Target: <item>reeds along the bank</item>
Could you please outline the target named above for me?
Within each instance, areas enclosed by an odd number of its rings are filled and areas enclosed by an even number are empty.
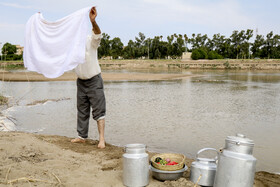
[[[0,184],[12,185],[19,182],[23,181],[24,182],[28,182],[31,187],[31,182],[47,183],[50,184],[57,186],[63,185],[62,184],[61,180],[58,177],[58,176],[53,173],[52,174],[54,177],[56,181],[55,182],[46,180],[38,179],[36,179],[32,177],[23,177],[15,179],[9,180],[8,179],[9,174],[11,170],[11,168],[10,166],[7,172],[4,180],[2,179],[0,179]]]

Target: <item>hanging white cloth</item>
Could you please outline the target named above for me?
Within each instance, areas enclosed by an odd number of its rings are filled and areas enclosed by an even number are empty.
[[[42,13],[37,13],[30,17],[25,27],[24,59],[24,66],[30,71],[35,71],[42,74],[48,78],[55,78],[61,76],[65,72],[74,69],[77,65],[85,62],[85,56],[87,36],[89,31],[89,15],[90,7],[79,10],[72,14],[54,22],[47,21],[43,18]]]

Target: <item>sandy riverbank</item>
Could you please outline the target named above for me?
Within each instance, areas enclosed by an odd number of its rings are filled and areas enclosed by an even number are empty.
[[[184,79],[189,77],[192,75],[176,74],[166,74],[144,73],[113,73],[103,72],[102,75],[104,81],[150,81],[171,80],[175,80]],[[14,72],[2,71],[0,74],[0,80],[5,81],[73,81],[77,79],[77,75],[73,72],[68,72],[57,78],[53,79],[49,79],[40,74],[33,72]]]
[[[97,141],[90,140],[85,144],[74,144],[70,143],[70,138],[58,136],[52,136],[31,134],[18,132],[0,132],[0,186],[6,186],[7,182],[11,183],[15,186],[27,186],[31,185],[42,186],[78,186],[115,187],[122,186],[122,156],[123,152],[122,148],[107,144],[107,147],[103,150],[97,149]],[[263,186],[275,187],[280,185],[280,175],[263,172],[257,172],[256,174],[254,187],[265,187]],[[176,181],[171,181],[161,182],[150,177],[150,187],[171,186],[177,187],[186,186],[193,186],[194,184],[189,181],[190,168],[188,171],[184,173],[183,177]],[[186,164],[190,167],[192,160],[187,158]],[[151,156],[155,153],[148,153]]]

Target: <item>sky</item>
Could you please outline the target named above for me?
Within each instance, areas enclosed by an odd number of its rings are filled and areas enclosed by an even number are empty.
[[[125,46],[130,39],[134,40],[140,31],[147,37],[162,36],[165,41],[166,37],[173,34],[187,34],[190,38],[192,33],[199,34],[197,33],[206,34],[211,38],[215,34],[219,33],[228,37],[231,35],[234,30],[242,30],[253,29],[255,36],[257,28],[259,34],[265,35],[272,30],[276,34],[280,34],[280,0],[0,0],[0,44],[0,49],[5,42],[15,44],[24,45],[24,30],[25,24],[30,17],[37,12],[41,12],[46,20],[54,21],[64,17],[82,8],[90,6],[97,6],[98,15],[96,19],[98,24],[103,32],[109,34],[111,38],[120,37]]]

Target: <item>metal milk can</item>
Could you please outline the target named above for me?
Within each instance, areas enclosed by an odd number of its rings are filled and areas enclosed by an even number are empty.
[[[228,136],[225,141],[225,147],[219,155],[216,175],[215,178],[214,187],[253,187],[255,171],[256,167],[256,158],[254,158],[252,154],[253,152],[254,142],[246,137],[242,134],[238,134],[235,136]]]
[[[215,159],[206,158],[202,158],[198,157],[200,153],[204,152],[209,150],[214,151],[218,154],[218,152],[216,149],[212,148],[205,148],[200,150],[199,150],[196,155],[196,161],[192,162],[191,167],[190,180],[194,183],[196,183],[198,180],[198,184],[202,186],[213,186],[216,172],[217,167],[216,163],[217,161],[217,157],[213,158]]]
[[[129,144],[124,147],[123,161],[123,183],[125,186],[134,187],[140,187],[145,186],[149,184],[149,160],[148,155],[146,152],[146,146],[143,144]]]

